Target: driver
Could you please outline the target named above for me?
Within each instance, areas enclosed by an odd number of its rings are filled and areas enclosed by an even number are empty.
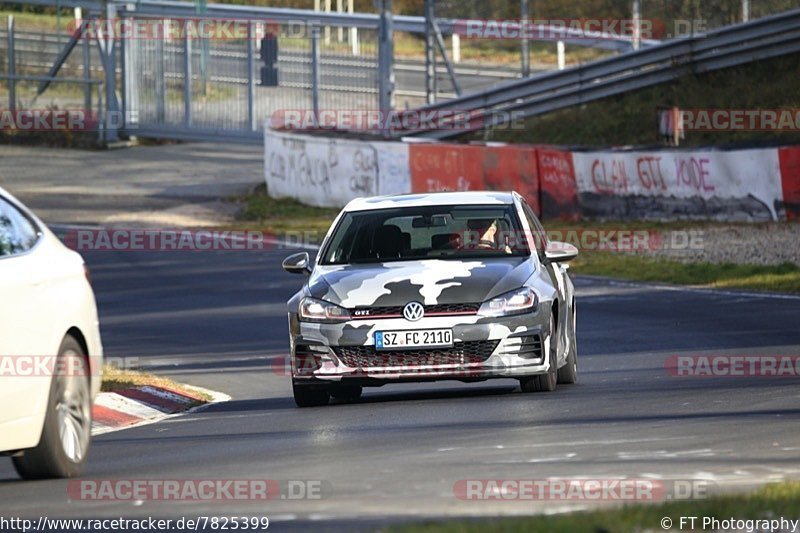
[[[511,253],[511,250],[507,243],[502,248],[498,246],[498,231],[499,223],[497,219],[470,219],[467,224],[469,231],[464,241],[472,248],[483,249],[492,249],[499,250],[501,249],[507,253]]]

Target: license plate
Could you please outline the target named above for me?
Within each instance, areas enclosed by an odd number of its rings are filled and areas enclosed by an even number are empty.
[[[427,330],[415,330],[395,331],[375,332],[375,343],[376,349],[381,350],[401,349],[410,348],[426,348],[449,347],[453,347],[453,337],[451,329],[431,329]]]

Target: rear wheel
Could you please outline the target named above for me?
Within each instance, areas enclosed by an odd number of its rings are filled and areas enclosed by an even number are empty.
[[[297,406],[302,408],[309,407],[323,406],[328,404],[330,399],[330,393],[324,388],[319,386],[298,384],[299,383],[293,381],[293,393],[295,402]]]
[[[362,396],[363,388],[357,385],[334,385],[329,390],[329,394],[334,398],[339,400],[350,401],[357,400]]]
[[[26,451],[21,455],[13,458],[14,467],[23,479],[37,479],[57,477],[73,477],[80,474],[86,462],[91,438],[91,396],[89,380],[89,370],[83,349],[73,337],[68,336],[62,341],[50,388],[46,415],[39,444],[34,448]]]
[[[577,355],[576,310],[574,302],[573,301],[572,310],[572,314],[571,318],[572,322],[572,330],[573,336],[571,340],[567,358],[566,365],[558,370],[558,384],[573,384],[577,382],[578,378]]]

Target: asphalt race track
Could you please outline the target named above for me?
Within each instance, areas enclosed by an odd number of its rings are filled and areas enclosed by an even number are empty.
[[[66,481],[19,482],[8,459],[0,460],[0,497],[6,514],[31,517],[268,516],[275,530],[308,526],[309,521],[330,526],[371,528],[389,518],[403,520],[422,517],[519,514],[587,505],[581,502],[465,501],[453,496],[456,482],[467,479],[620,478],[705,479],[721,490],[742,488],[773,479],[800,477],[800,381],[796,378],[672,377],[665,367],[668,356],[707,354],[745,355],[760,354],[800,355],[800,298],[672,288],[577,278],[580,383],[549,394],[521,394],[515,381],[419,384],[367,389],[361,402],[302,410],[294,407],[289,379],[278,372],[287,349],[287,324],[284,304],[303,279],[281,272],[280,260],[292,251],[277,249],[266,252],[85,252],[98,298],[107,357],[127,357],[152,370],[182,381],[231,394],[233,400],[198,412],[95,438],[85,479],[253,479],[322,481],[322,498],[263,502],[69,501]]]

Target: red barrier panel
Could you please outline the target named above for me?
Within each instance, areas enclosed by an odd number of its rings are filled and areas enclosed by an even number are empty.
[[[483,166],[484,182],[489,190],[514,190],[521,194],[527,201],[536,214],[540,214],[538,173],[535,147],[526,146],[489,146],[484,148],[485,152]]]
[[[800,219],[800,147],[779,148],[779,157],[783,195],[783,200],[786,212],[787,220]]]
[[[539,189],[536,154],[535,147],[432,144],[410,144],[409,151],[412,191],[417,192],[482,190],[495,190],[504,191],[515,190],[525,197],[535,211],[539,213]]]
[[[580,218],[578,199],[578,192],[573,161],[572,152],[547,148],[538,148],[536,152],[538,161],[538,169],[541,193],[541,214],[543,218],[558,218],[576,220]]]
[[[484,157],[483,148],[478,146],[441,144],[411,144],[409,148],[409,157],[411,174],[412,192],[462,191],[473,190],[482,190],[486,188],[483,179],[482,170]]]

